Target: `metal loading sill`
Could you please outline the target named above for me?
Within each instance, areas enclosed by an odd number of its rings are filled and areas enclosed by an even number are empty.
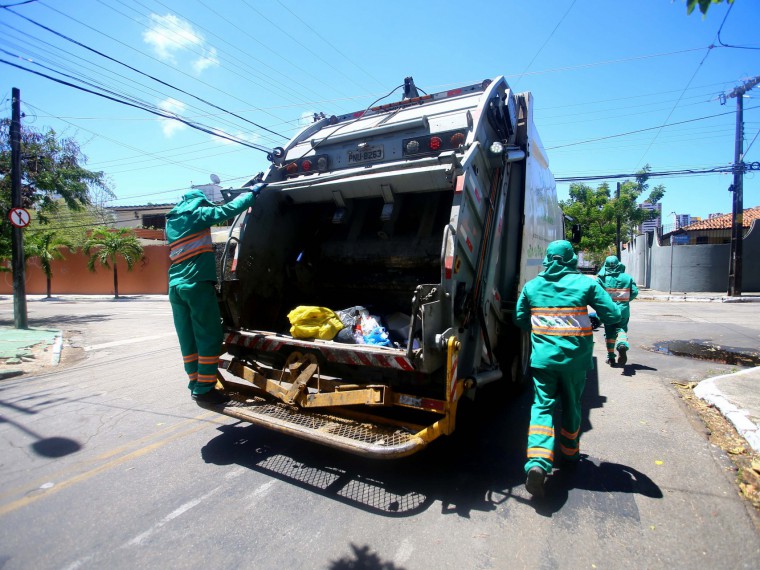
[[[292,337],[259,331],[227,331],[224,338],[225,344],[241,346],[248,349],[269,352],[276,352],[284,347],[295,347],[312,351],[318,351],[328,362],[359,366],[372,366],[380,368],[390,368],[410,372],[415,370],[413,363],[407,358],[406,349],[382,348],[369,345],[344,344],[331,341],[297,339]]]
[[[395,459],[410,455],[424,448],[427,442],[416,433],[404,427],[385,423],[374,419],[370,421],[353,419],[333,414],[328,411],[306,411],[294,408],[281,403],[275,403],[265,398],[248,394],[244,386],[237,391],[234,384],[225,382],[226,393],[233,399],[223,405],[213,405],[198,403],[201,407],[278,432],[368,458],[383,459]]]

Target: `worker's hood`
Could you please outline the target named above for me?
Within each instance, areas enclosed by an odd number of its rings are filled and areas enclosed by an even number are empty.
[[[604,265],[598,275],[599,277],[603,277],[608,276],[617,277],[620,273],[624,271],[624,265],[620,262],[616,256],[608,256],[605,260]]]
[[[214,204],[206,198],[205,194],[201,190],[195,189],[184,194],[180,203],[177,204],[167,215],[167,217],[178,215],[192,211],[199,207],[205,207],[214,206]]]
[[[546,258],[542,261],[545,270],[538,275],[550,281],[555,281],[568,274],[577,273],[577,264],[578,260],[577,256],[573,250],[571,243],[565,240],[559,240],[550,243],[547,248]]]

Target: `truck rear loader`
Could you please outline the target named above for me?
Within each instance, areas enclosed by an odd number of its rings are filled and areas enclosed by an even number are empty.
[[[219,385],[232,399],[211,409],[228,416],[367,457],[398,458],[419,451],[436,438],[454,433],[459,400],[472,397],[488,383],[519,384],[529,376],[530,337],[513,326],[511,317],[520,287],[539,272],[547,244],[564,236],[563,218],[557,202],[554,178],[533,121],[533,100],[530,93],[513,93],[503,77],[442,92],[420,95],[410,77],[405,80],[403,100],[340,116],[318,116],[286,145],[271,152],[269,169],[251,181],[268,183],[249,212],[240,216],[231,229],[221,260],[220,300],[225,328],[224,356],[220,364]],[[388,345],[356,343],[342,334],[332,340],[294,337],[288,315],[296,307],[324,307],[350,317],[369,314],[389,331]],[[246,188],[226,191],[229,198]]]

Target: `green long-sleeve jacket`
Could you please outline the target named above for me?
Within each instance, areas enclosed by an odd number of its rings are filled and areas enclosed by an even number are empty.
[[[254,204],[256,195],[252,192],[244,194],[226,204],[218,206],[207,200],[202,191],[194,190],[184,194],[182,201],[173,208],[166,216],[166,232],[172,263],[169,269],[169,286],[187,283],[194,283],[208,281],[217,282],[216,262],[210,234],[211,227],[238,214]]]
[[[604,266],[597,276],[597,280],[607,292],[620,309],[622,318],[628,320],[630,313],[629,303],[637,297],[638,293],[638,289],[632,277],[624,272],[625,266],[619,262],[616,256],[608,256],[605,261]]]
[[[513,320],[522,329],[531,330],[532,349],[531,366],[535,368],[573,370],[586,370],[592,366],[593,332],[586,306],[593,307],[601,321],[606,324],[618,322],[621,317],[620,311],[598,282],[576,271],[577,259],[569,242],[560,241],[549,244],[544,262],[545,270],[525,285],[519,296]]]

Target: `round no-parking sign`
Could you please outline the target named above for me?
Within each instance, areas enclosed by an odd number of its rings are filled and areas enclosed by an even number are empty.
[[[22,208],[12,208],[9,213],[8,217],[12,225],[19,228],[23,228],[30,224],[30,214],[26,209]]]

